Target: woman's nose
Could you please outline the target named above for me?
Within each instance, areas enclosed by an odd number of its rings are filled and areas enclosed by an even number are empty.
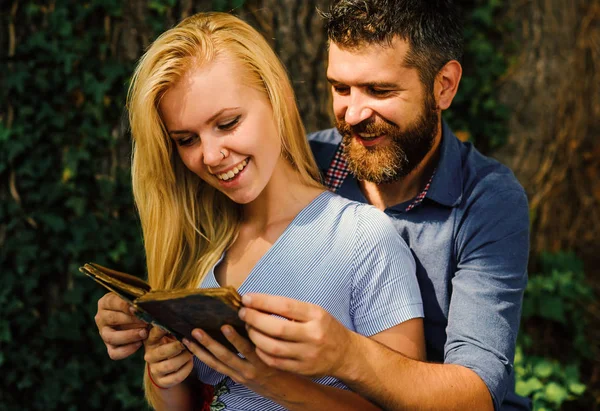
[[[223,149],[222,145],[217,143],[218,142],[203,141],[203,161],[206,166],[213,167],[217,166],[221,163],[225,156],[222,153]]]

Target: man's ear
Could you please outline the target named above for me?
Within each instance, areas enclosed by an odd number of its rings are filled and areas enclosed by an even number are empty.
[[[434,94],[438,107],[442,110],[449,108],[457,92],[462,73],[462,68],[459,62],[455,60],[451,60],[443,66],[437,75],[434,84]]]

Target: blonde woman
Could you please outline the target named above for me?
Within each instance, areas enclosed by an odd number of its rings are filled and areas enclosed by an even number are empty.
[[[412,255],[386,216],[373,207],[346,200],[323,189],[295,104],[293,91],[281,63],[260,34],[239,19],[228,14],[211,13],[192,16],[160,36],[141,59],[133,77],[128,100],[134,147],[132,172],[135,201],[140,214],[146,251],[149,283],[156,289],[234,286],[242,295],[255,292],[279,295],[312,303],[325,309],[348,328],[414,358],[424,359],[422,307]],[[262,362],[253,345],[226,326],[222,331],[243,356],[236,356],[198,329],[193,334],[198,341],[185,341],[186,347],[153,327],[147,337],[135,324],[126,307],[113,296],[107,295],[100,302],[96,321],[112,358],[124,358],[140,346],[131,343],[133,336],[144,340],[146,367],[145,387],[148,400],[157,409],[191,409],[199,405],[193,381],[216,386],[214,401],[217,409],[243,410],[316,409],[371,409],[373,405],[351,392],[338,380],[324,375],[312,380],[272,368]]]

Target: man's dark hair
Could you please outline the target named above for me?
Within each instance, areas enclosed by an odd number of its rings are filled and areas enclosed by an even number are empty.
[[[404,64],[416,68],[424,85],[430,89],[439,70],[450,60],[461,60],[463,45],[463,29],[461,13],[457,5],[452,0],[332,0],[329,11],[322,14],[326,21],[325,25],[330,40],[340,47],[352,49],[372,44],[389,45],[396,36],[408,42],[409,48]]]

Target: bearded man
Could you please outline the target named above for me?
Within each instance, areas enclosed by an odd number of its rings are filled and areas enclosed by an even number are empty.
[[[442,111],[449,108],[460,84],[463,37],[460,12],[450,0],[336,0],[325,15],[329,39],[328,79],[331,85],[337,127],[309,135],[311,145],[327,186],[342,196],[373,205],[387,213],[414,254],[425,313],[424,323],[428,363],[410,359],[343,328],[319,307],[275,296],[246,295],[241,316],[250,327],[250,336],[264,362],[273,367],[309,376],[332,375],[384,409],[471,410],[529,410],[531,402],[515,394],[513,364],[523,296],[526,285],[529,242],[528,204],[524,190],[508,168],[480,154],[471,144],[459,141],[442,118]],[[285,323],[269,314],[276,314],[295,321]]]

